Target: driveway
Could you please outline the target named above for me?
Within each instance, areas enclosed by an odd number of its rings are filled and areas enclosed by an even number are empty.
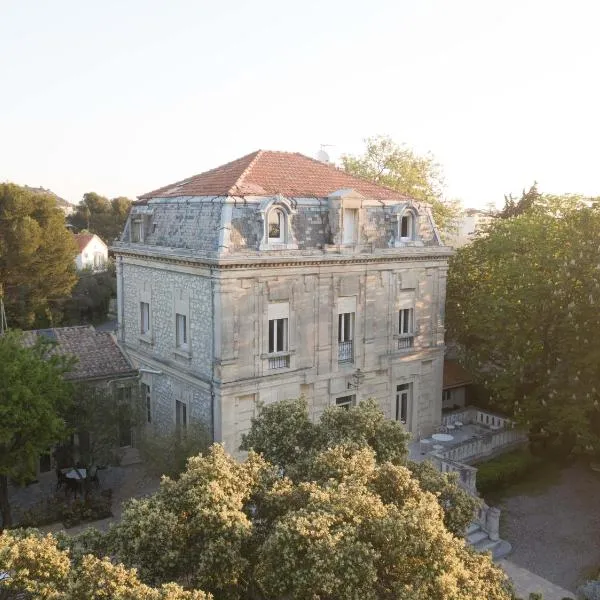
[[[502,508],[501,536],[512,544],[513,551],[509,557],[510,561],[562,587],[573,591],[586,579],[596,574],[600,568],[600,475],[582,464],[574,464],[562,469],[543,469],[528,478],[527,482],[510,487],[499,497],[490,501]]]

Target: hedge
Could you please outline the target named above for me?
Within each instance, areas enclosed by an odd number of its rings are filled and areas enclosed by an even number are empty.
[[[478,467],[476,482],[477,488],[480,494],[484,495],[490,492],[497,491],[507,486],[522,480],[535,468],[544,462],[541,457],[532,455],[528,449],[519,449],[499,456],[488,461],[474,465]]]

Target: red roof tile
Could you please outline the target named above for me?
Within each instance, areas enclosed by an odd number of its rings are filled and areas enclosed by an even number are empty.
[[[465,386],[472,383],[472,378],[468,371],[457,362],[450,360],[444,360],[443,383],[443,389],[450,389]]]
[[[290,197],[310,197],[323,198],[340,189],[353,189],[369,198],[381,200],[407,198],[403,194],[391,189],[352,175],[331,165],[326,164],[298,153],[280,152],[260,150],[226,164],[200,174],[158,189],[140,196],[140,201],[155,197],[198,196],[233,196],[254,195],[258,196],[280,194]]]
[[[81,233],[79,234],[75,234],[74,236],[80,252],[82,252],[89,243],[93,239],[94,235],[85,233]]]

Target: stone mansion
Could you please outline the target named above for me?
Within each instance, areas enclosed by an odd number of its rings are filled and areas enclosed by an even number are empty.
[[[447,265],[451,250],[443,245],[428,206],[419,204],[393,190],[350,175],[332,166],[296,153],[257,151],[227,164],[141,196],[132,209],[122,237],[113,247],[117,262],[119,343],[141,373],[149,422],[162,427],[182,427],[201,419],[212,431],[213,437],[234,453],[259,406],[304,395],[315,418],[328,406],[347,407],[362,399],[375,398],[389,418],[402,421],[415,437],[429,435],[441,424],[444,347],[444,311]]]

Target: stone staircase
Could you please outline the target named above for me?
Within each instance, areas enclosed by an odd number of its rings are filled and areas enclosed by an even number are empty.
[[[468,543],[478,552],[484,552],[488,551],[492,553],[493,560],[497,560],[506,556],[511,552],[511,547],[510,543],[501,539],[492,540],[486,531],[484,531],[480,525],[474,522],[468,528],[465,536]]]

